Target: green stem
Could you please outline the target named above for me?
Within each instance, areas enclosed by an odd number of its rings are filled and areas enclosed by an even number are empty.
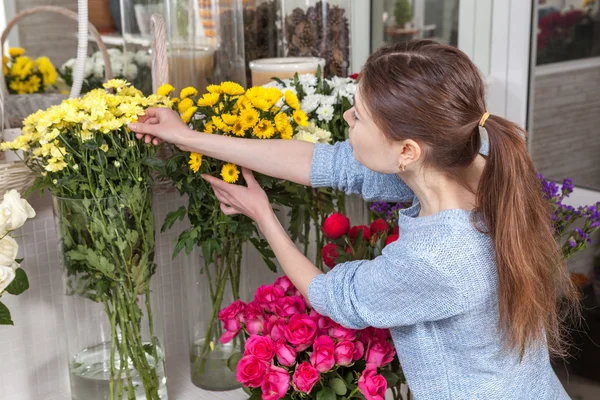
[[[115,392],[115,375],[116,371],[115,366],[115,342],[114,338],[116,338],[116,313],[115,308],[111,311],[109,306],[108,299],[105,299],[104,302],[105,307],[105,311],[111,322],[111,338],[114,340],[111,340],[110,366],[110,377],[109,384],[110,396],[110,400],[114,400]]]

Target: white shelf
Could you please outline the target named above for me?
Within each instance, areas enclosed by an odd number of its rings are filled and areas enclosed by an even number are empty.
[[[212,392],[203,390],[193,385],[190,378],[190,372],[188,359],[188,355],[174,356],[167,358],[167,381],[169,400],[244,400],[248,399],[248,395],[240,389],[232,391],[222,392]]]
[[[116,34],[105,34],[100,36],[102,40],[106,45],[117,46],[123,46],[126,42],[139,45],[146,47],[150,47],[152,42],[151,38],[137,35],[131,35],[127,37],[127,41],[122,35]],[[87,39],[91,42],[95,42],[94,37],[90,35]]]

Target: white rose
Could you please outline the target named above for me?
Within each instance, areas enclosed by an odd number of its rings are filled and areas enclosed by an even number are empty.
[[[9,190],[4,196],[2,203],[0,203],[0,208],[5,208],[9,211],[4,210],[0,214],[4,215],[8,212],[11,214],[5,227],[6,231],[11,231],[20,228],[28,218],[33,218],[36,214],[34,210],[26,200],[22,199],[19,193],[15,190]]]
[[[19,246],[18,245],[15,239],[8,235],[0,240],[0,266],[6,267],[10,267],[16,269],[17,265],[18,266],[15,260],[17,256]]]
[[[323,105],[317,109],[317,117],[322,121],[328,122],[332,120],[334,115],[334,109],[332,105],[326,104],[327,105]]]
[[[0,266],[0,295],[4,291],[9,284],[13,281],[16,275],[15,271],[13,268],[4,266]]]

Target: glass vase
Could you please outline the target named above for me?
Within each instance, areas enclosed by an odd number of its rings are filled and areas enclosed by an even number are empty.
[[[236,300],[246,300],[249,292],[248,281],[241,276],[242,249],[242,243],[233,239],[223,245],[219,254],[214,257],[215,262],[206,264],[203,256],[194,251],[189,264],[185,269],[187,286],[188,312],[190,348],[190,362],[191,378],[194,385],[203,389],[213,391],[224,391],[236,389],[242,386],[236,379],[236,374],[229,368],[228,363],[231,356],[237,353],[243,352],[244,341],[242,335],[224,344],[220,340],[224,333],[223,325],[219,318],[219,312]]]
[[[244,11],[243,9],[244,31],[246,80],[249,84],[256,85],[251,78],[250,62],[255,60],[269,58],[274,58],[282,55],[281,53],[280,4],[279,0],[243,0]]]
[[[350,29],[351,13],[350,0],[280,0],[282,15],[282,54],[287,57],[319,57],[327,60],[323,72],[326,77],[340,76],[347,77],[350,73]]]
[[[246,87],[242,1],[237,0],[166,0],[167,47],[170,82],[178,91],[191,85],[203,93],[209,84],[219,84],[224,81],[234,81]]]
[[[154,222],[151,193],[135,189],[122,198],[84,199],[53,198],[53,203],[66,298],[63,302],[72,399],[77,400],[132,399],[163,400],[167,398],[163,337],[158,303],[153,288],[158,286],[155,261]]]

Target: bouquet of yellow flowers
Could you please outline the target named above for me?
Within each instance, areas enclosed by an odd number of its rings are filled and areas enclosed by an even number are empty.
[[[173,154],[166,162],[166,174],[172,179],[180,193],[188,195],[189,205],[169,214],[162,229],[167,229],[187,214],[191,227],[180,234],[175,250],[175,255],[183,249],[189,254],[196,245],[202,248],[203,260],[201,273],[207,277],[211,299],[208,324],[205,331],[193,339],[197,348],[192,353],[192,379],[198,385],[202,387],[206,360],[228,352],[221,349],[219,341],[223,331],[217,318],[223,301],[239,300],[240,273],[242,245],[249,241],[255,246],[268,266],[275,272],[276,267],[272,260],[273,254],[265,241],[261,238],[253,221],[242,215],[228,216],[221,213],[219,200],[215,196],[210,185],[199,175],[204,174],[219,176],[226,182],[233,184],[243,184],[243,177],[236,165],[204,157],[200,154],[186,152],[173,148]],[[296,127],[308,125],[308,116],[300,108],[299,100],[292,91],[283,92],[276,88],[253,87],[246,90],[239,84],[232,82],[224,82],[219,85],[208,85],[206,93],[199,96],[198,91],[193,87],[184,88],[175,102],[183,121],[202,134],[214,134],[260,140],[278,139],[291,140]],[[257,179],[273,202],[285,204],[285,189],[279,180],[258,174]],[[165,85],[159,89],[159,94],[168,95],[175,89],[171,86]],[[232,290],[225,294],[228,281]],[[233,374],[230,378],[235,382]]]
[[[112,80],[105,84],[106,89],[94,89],[83,97],[64,100],[61,104],[36,112],[25,119],[22,134],[12,142],[1,143],[1,150],[14,150],[37,175],[33,189],[48,189],[54,196],[54,206],[67,294],[66,307],[78,301],[86,311],[78,317],[77,324],[82,324],[92,315],[100,315],[90,325],[93,331],[102,332],[99,337],[76,340],[78,354],[71,355],[70,370],[74,380],[89,373],[91,362],[110,367],[110,376],[106,376],[106,391],[110,393],[110,399],[132,398],[161,399],[166,392],[164,373],[164,356],[153,324],[150,297],[150,282],[156,271],[154,229],[151,189],[153,170],[161,163],[156,157],[156,148],[136,139],[127,126],[149,107],[172,107],[171,99],[156,95],[146,96],[123,80]],[[88,398],[88,393],[73,393],[75,397]],[[103,337],[105,332],[110,332],[110,342]],[[91,344],[84,350],[79,342]],[[73,384],[73,390],[81,390],[80,386]]]
[[[40,57],[34,60],[25,55],[25,50],[21,48],[9,48],[9,57],[3,55],[3,72],[8,90],[9,94],[29,94],[46,92],[56,83],[58,75],[51,61],[46,57]]]

